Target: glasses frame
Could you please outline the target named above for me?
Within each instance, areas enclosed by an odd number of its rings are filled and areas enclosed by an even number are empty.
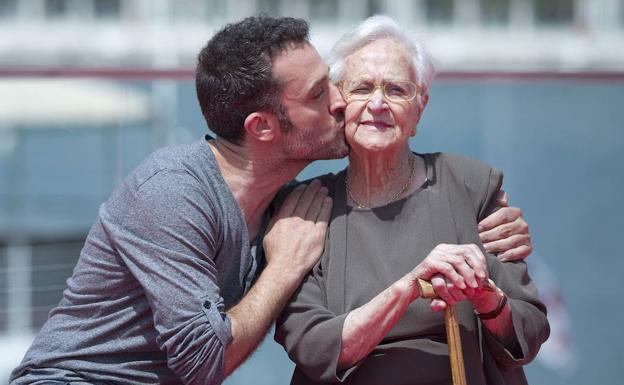
[[[345,81],[339,81],[336,85],[344,99],[348,102],[355,100],[358,101],[368,101],[373,96],[377,89],[380,89],[385,100],[390,102],[395,103],[409,102],[415,99],[419,94],[420,88],[417,84],[411,81],[401,81],[401,83],[408,83],[414,86],[415,90],[414,95],[408,99],[404,98],[398,99],[400,100],[395,100],[387,95],[385,89],[386,84],[393,82],[383,82],[380,84],[374,84],[374,88],[371,90],[370,94],[366,97],[355,97],[354,99],[353,94],[347,93],[344,89],[344,85]]]

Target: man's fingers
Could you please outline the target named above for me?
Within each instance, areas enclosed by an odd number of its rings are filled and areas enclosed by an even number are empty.
[[[325,196],[322,201],[321,208],[317,217],[316,222],[317,226],[327,226],[329,222],[331,214],[333,202],[332,198]]]
[[[496,202],[499,206],[506,207],[509,205],[508,195],[506,191],[502,190],[498,190],[500,191],[498,192]]]
[[[491,242],[509,237],[515,234],[521,234],[528,233],[528,225],[523,218],[519,217],[512,221],[507,223],[502,224],[494,228],[480,233],[479,235],[482,242],[483,243]]]
[[[294,211],[296,207],[301,196],[307,187],[308,186],[304,184],[300,184],[291,191],[285,199],[279,210],[279,212],[274,216],[274,220],[277,220],[279,218],[290,217]]]
[[[315,179],[307,185],[305,189],[301,195],[292,213],[293,216],[297,216],[301,218],[305,218],[308,211],[310,207],[313,203],[318,191],[321,187],[321,182]]]
[[[315,196],[313,198],[312,202],[308,208],[305,215],[305,220],[311,220],[316,222],[321,209],[325,198],[328,192],[327,188],[323,186],[318,189]]]
[[[478,225],[478,231],[483,232],[494,228],[500,225],[511,222],[520,217],[522,217],[521,209],[514,207],[502,207],[482,220]]]
[[[507,251],[523,245],[530,246],[530,234],[516,234],[504,239],[487,243],[483,245],[486,251],[492,253],[497,253]]]
[[[506,251],[497,255],[498,259],[504,262],[506,262],[525,259],[529,256],[532,251],[532,245],[522,245],[515,248]]]

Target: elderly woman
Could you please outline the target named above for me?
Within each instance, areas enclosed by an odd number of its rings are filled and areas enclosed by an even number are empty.
[[[334,197],[332,219],[323,256],[284,311],[277,324],[275,339],[283,345],[297,366],[291,383],[300,384],[344,382],[351,384],[451,384],[451,376],[442,309],[455,303],[460,326],[468,384],[526,384],[522,366],[534,358],[549,332],[544,306],[540,303],[523,261],[504,263],[480,250],[477,223],[496,209],[496,199],[502,180],[501,172],[475,160],[441,153],[415,154],[409,148],[408,139],[416,134],[416,126],[428,101],[429,84],[433,74],[431,62],[422,48],[405,37],[391,19],[377,16],[369,19],[337,43],[332,52],[331,71],[348,104],[345,111],[345,134],[351,149],[348,169],[322,178]],[[431,280],[440,299],[429,302],[420,299],[417,278]],[[499,287],[494,291],[484,290],[482,283],[489,276]]]

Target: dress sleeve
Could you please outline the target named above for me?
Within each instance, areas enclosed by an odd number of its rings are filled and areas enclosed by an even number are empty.
[[[493,168],[489,168],[488,173],[488,177],[484,181],[484,185],[486,186],[485,191],[479,203],[479,207],[477,221],[480,221],[501,207],[496,202],[497,195],[501,189],[503,181],[503,174],[499,169]]]
[[[283,346],[290,358],[305,375],[308,379],[317,382],[342,382],[355,367],[339,371],[337,366],[341,348],[342,332],[345,319],[347,314],[336,315],[328,309],[323,279],[322,262],[317,264],[291,299],[276,322],[275,340]],[[325,242],[328,248],[329,242]]]
[[[184,172],[160,171],[137,188],[127,188],[125,200],[133,203],[119,207],[114,201],[102,209],[101,216],[107,232],[121,258],[143,290],[152,312],[154,326],[158,334],[156,344],[166,354],[168,367],[177,374],[184,384],[219,384],[223,381],[225,349],[232,338],[230,320],[225,316],[224,302],[217,285],[218,272],[214,261],[218,245],[217,238],[219,234],[216,211],[209,206],[215,204],[192,176]],[[113,218],[125,218],[118,223]],[[120,210],[125,211],[125,215],[121,215]]]
[[[546,315],[546,306],[538,300],[537,290],[527,272],[527,266],[524,261],[502,262],[493,256],[488,256],[490,275],[496,283],[505,293],[508,297],[508,301],[511,307],[511,314],[515,339],[512,346],[504,346],[483,326],[484,342],[494,358],[502,367],[519,367],[527,364],[535,358],[541,345],[548,338],[550,331]]]
[[[504,346],[483,327],[484,341],[487,347],[499,365],[509,367],[517,367],[525,365],[535,358],[542,343],[549,337],[549,326],[546,316],[546,306],[539,301],[536,288],[528,274],[526,261],[502,262],[492,255],[488,255],[488,266],[490,276],[506,294],[510,303],[513,326],[516,338],[511,346]],[[478,208],[478,220],[482,219],[493,212],[498,208],[496,198],[502,186],[503,175],[501,171],[483,164],[487,167],[480,172],[482,182],[478,183],[467,176],[466,181],[467,186],[482,186],[480,196],[475,202]]]

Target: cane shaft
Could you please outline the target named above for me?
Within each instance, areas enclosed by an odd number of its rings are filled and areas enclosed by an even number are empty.
[[[463,356],[458,322],[456,317],[455,306],[448,305],[445,311],[445,326],[449,351],[452,380],[453,385],[467,385]],[[419,292],[421,297],[430,299],[439,298],[430,282],[418,279]],[[486,290],[493,291],[497,288],[492,280],[488,279],[482,282],[482,287]]]
[[[453,385],[465,385],[467,384],[460,336],[459,329],[454,306],[448,306],[445,312],[445,324],[450,360],[452,379]]]

